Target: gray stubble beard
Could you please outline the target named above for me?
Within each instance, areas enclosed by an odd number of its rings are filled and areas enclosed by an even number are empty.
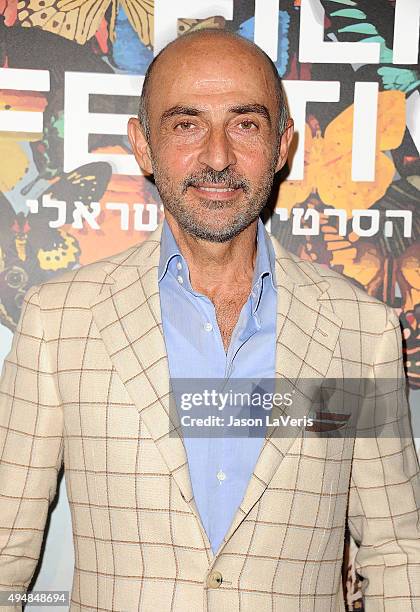
[[[260,184],[254,194],[247,199],[249,206],[244,210],[239,211],[226,228],[215,229],[197,219],[197,214],[189,210],[183,203],[183,195],[176,195],[173,185],[167,175],[162,171],[155,159],[152,160],[155,183],[161,198],[163,205],[173,216],[181,228],[187,233],[197,238],[211,242],[227,242],[239,234],[258,218],[267,201],[271,191],[275,174],[276,160],[273,155],[273,160],[268,170],[264,175]],[[210,169],[192,177],[184,178],[182,193],[186,193],[191,180],[196,183],[199,179],[203,182],[217,182],[226,181],[233,186],[238,183],[238,177],[224,170],[219,172]],[[227,206],[235,206],[235,202],[225,202],[218,200],[211,200],[199,199],[200,203],[210,211]],[[249,182],[240,177],[239,182],[242,186],[245,197],[251,190]]]

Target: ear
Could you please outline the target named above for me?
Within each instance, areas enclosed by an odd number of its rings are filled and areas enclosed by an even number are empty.
[[[128,136],[134,155],[139,166],[144,173],[149,175],[153,173],[151,158],[150,148],[144,134],[140,123],[137,118],[131,117],[128,122]]]
[[[292,118],[289,118],[287,122],[286,127],[281,137],[279,151],[279,155],[278,162],[276,168],[276,172],[281,169],[284,165],[286,163],[290,145],[293,137],[294,131],[294,123]]]

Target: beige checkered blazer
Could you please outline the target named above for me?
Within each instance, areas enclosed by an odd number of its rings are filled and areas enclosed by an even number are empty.
[[[214,556],[195,505],[182,437],[168,436],[169,372],[161,321],[157,273],[162,225],[147,240],[114,256],[65,273],[31,289],[26,294],[19,323],[0,378],[0,589],[26,590],[37,565],[49,504],[55,495],[58,470],[64,460],[66,487],[71,511],[75,561],[70,610],[196,612],[344,612],[341,572],[345,521],[359,546],[355,567],[362,577],[367,612],[420,612],[420,494],[419,467],[409,423],[407,401],[395,401],[390,410],[399,420],[400,437],[316,440],[305,436],[302,427],[288,438],[267,436],[243,499],[222,545]],[[402,375],[400,328],[394,312],[335,272],[296,258],[272,238],[275,250],[278,293],[276,376],[296,380],[305,377],[397,377]]]

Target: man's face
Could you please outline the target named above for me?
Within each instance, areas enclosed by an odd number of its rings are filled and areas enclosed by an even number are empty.
[[[150,139],[147,154],[163,204],[184,231],[197,237],[214,242],[223,242],[237,235],[258,217],[270,193],[274,174],[285,161],[285,142],[280,148],[280,137],[277,130],[278,112],[273,81],[269,68],[257,53],[240,42],[214,37],[180,43],[161,57],[152,78],[149,102]],[[134,152],[142,143],[132,141]],[[137,137],[142,137],[136,129]]]

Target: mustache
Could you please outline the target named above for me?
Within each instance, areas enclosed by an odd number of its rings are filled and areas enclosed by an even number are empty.
[[[184,179],[181,184],[182,192],[185,193],[189,186],[196,187],[203,183],[216,184],[224,183],[227,188],[237,189],[242,188],[246,194],[250,189],[250,185],[248,181],[242,177],[238,175],[228,168],[218,171],[210,168],[199,173],[192,174],[185,178]]]

